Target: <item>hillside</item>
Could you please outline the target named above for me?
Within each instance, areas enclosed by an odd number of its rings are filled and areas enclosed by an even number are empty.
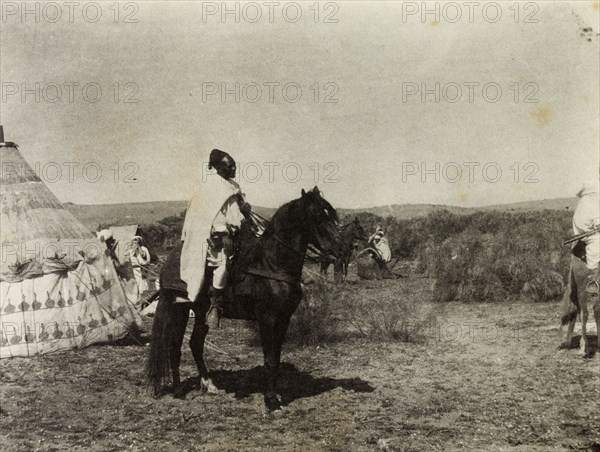
[[[84,205],[79,205],[71,203],[66,203],[65,207],[69,210],[89,229],[93,231],[98,230],[98,226],[102,224],[108,224],[116,226],[132,224],[145,224],[154,223],[166,217],[173,216],[177,216],[187,208],[188,201],[161,201],[157,202],[130,203],[116,204]],[[264,216],[271,216],[275,209],[255,207],[256,212]]]
[[[550,210],[564,210],[568,208],[567,210],[574,210],[577,204],[577,200],[576,196],[571,198],[564,198],[548,199],[513,203],[502,205],[492,205],[481,208],[481,210],[499,210],[530,211],[547,209]]]
[[[64,205],[90,230],[96,230],[100,224],[122,225],[131,224],[144,224],[153,223],[166,217],[180,214],[187,206],[187,201],[162,201],[138,203],[89,205],[79,205],[68,203]],[[543,200],[513,203],[473,208],[427,204],[398,204],[359,209],[339,209],[341,216],[351,215],[360,212],[367,212],[384,217],[393,216],[399,219],[415,218],[425,216],[434,211],[446,209],[457,214],[467,214],[479,210],[521,211],[552,210],[562,210],[568,207],[570,211],[576,207],[577,198],[559,198]],[[261,215],[270,217],[276,209],[254,206],[254,210]]]

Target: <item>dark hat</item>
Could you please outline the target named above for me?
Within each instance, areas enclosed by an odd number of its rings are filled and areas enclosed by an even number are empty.
[[[211,169],[217,165],[226,157],[230,157],[231,156],[227,153],[218,149],[213,149],[210,154],[209,163],[209,169]]]

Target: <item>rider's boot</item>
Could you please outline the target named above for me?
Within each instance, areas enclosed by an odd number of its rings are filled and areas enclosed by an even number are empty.
[[[223,310],[222,306],[224,289],[219,289],[213,288],[211,296],[211,303],[208,311],[206,317],[206,324],[211,328],[219,328],[221,316]]]

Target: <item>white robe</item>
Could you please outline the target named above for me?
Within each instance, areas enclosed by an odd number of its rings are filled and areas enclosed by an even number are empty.
[[[223,206],[230,198],[240,193],[239,185],[234,180],[226,180],[215,174],[211,174],[195,193],[189,203],[184,222],[182,233],[183,246],[181,251],[180,272],[181,279],[187,284],[188,298],[193,301],[197,296],[203,284],[208,246],[207,240],[210,236],[213,222]]]
[[[382,260],[387,263],[391,261],[392,256],[391,255],[391,251],[388,240],[384,237],[382,237],[379,242],[375,243],[375,247],[379,253],[381,257]]]

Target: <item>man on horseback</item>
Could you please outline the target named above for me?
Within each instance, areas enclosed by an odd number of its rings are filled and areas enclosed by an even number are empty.
[[[585,244],[586,264],[590,273],[588,277],[588,290],[598,294],[598,278],[600,255],[600,232],[598,228],[600,224],[598,183],[593,181],[589,181],[584,183],[582,188],[577,195],[580,199],[574,214],[573,221],[573,232],[576,235],[597,231],[596,232],[581,239]]]
[[[379,261],[385,265],[391,261],[391,251],[388,240],[384,235],[384,232],[382,227],[378,225],[374,234],[370,237],[368,241],[368,245],[371,245],[378,253]]]
[[[201,189],[194,194],[186,212],[182,233],[182,246],[180,266],[181,279],[186,283],[189,300],[194,301],[202,288],[206,265],[213,271],[213,279],[211,291],[211,305],[206,318],[206,324],[214,328],[219,327],[222,310],[223,294],[226,286],[228,262],[233,253],[233,238],[241,226],[242,220],[250,215],[251,207],[245,200],[239,186],[235,181],[236,169],[235,160],[227,153],[213,148],[209,160],[209,169],[215,169],[219,178],[209,174]]]

